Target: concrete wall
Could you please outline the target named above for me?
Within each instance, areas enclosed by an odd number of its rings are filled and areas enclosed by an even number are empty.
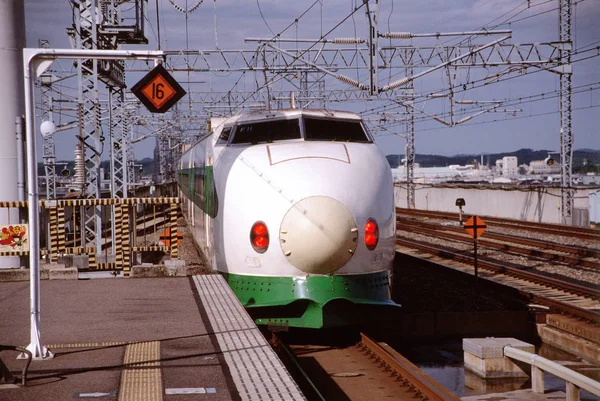
[[[478,188],[450,187],[436,187],[417,185],[415,192],[415,205],[417,209],[451,212],[459,212],[454,202],[458,198],[465,198],[466,205],[463,209],[464,213],[539,222],[561,224],[561,218],[560,210],[561,196],[559,188],[545,188],[538,190],[523,189],[516,187]],[[590,210],[590,197],[587,189],[580,189],[575,192],[574,209]],[[406,185],[395,185],[395,203],[397,207],[406,207]],[[581,225],[589,225],[589,221],[586,221]]]
[[[600,225],[600,190],[590,190],[590,221]]]

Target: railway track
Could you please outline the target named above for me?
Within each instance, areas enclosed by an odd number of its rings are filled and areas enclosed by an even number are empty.
[[[539,258],[554,262],[566,263],[578,267],[584,267],[600,271],[600,251],[554,243],[535,239],[525,238],[513,235],[490,233],[486,232],[485,237],[478,239],[478,245],[484,247],[525,256]],[[468,244],[473,242],[472,238],[466,234],[463,228],[459,226],[447,226],[399,217],[396,229],[416,233],[433,236],[457,242]]]
[[[533,231],[545,234],[563,236],[569,236],[589,240],[600,240],[600,230],[595,230],[581,227],[577,227],[557,224],[537,223],[492,217],[488,216],[479,216],[485,221],[488,226],[499,227],[514,230],[522,230]],[[424,217],[458,221],[459,217],[458,213],[418,210],[419,209],[396,208],[397,214],[418,217]],[[464,221],[473,215],[463,214]]]
[[[157,240],[161,230],[165,229],[170,217],[170,211],[166,209],[164,210],[160,210],[153,213],[136,216],[136,228],[135,233],[137,237],[153,234],[157,237],[153,239]],[[103,228],[102,237],[104,240],[102,244],[102,251],[112,247],[112,227],[107,225]],[[81,246],[81,242],[80,238],[76,239],[69,238],[66,242],[66,247],[70,248],[74,247]]]
[[[594,323],[600,320],[600,294],[597,288],[579,285],[567,282],[524,270],[520,268],[478,257],[479,277],[517,289],[519,293],[527,297],[531,302],[547,306],[554,311],[567,313],[573,316],[587,320]],[[470,274],[474,274],[474,257],[447,247],[406,238],[397,235],[397,250],[404,253],[423,258],[423,252],[441,259],[435,262],[440,263],[444,260],[453,262],[449,267]]]
[[[347,347],[337,347],[316,345],[289,345],[279,336],[273,335],[272,343],[290,370],[297,378],[308,400],[364,400],[366,395],[371,399],[399,400],[456,401],[460,399],[386,344],[377,342],[361,332],[359,344]]]

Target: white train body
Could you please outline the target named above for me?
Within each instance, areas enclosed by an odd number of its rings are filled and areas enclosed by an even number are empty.
[[[355,323],[355,311],[348,315],[343,311],[353,305],[395,305],[390,300],[391,272],[395,249],[395,215],[391,169],[357,115],[347,112],[292,109],[273,112],[254,112],[213,123],[214,132],[185,152],[180,161],[178,179],[184,202],[183,207],[195,240],[214,270],[224,275],[240,300],[254,315],[257,323],[282,326],[321,327]]]

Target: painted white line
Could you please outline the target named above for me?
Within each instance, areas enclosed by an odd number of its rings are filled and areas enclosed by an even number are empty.
[[[169,395],[195,394],[199,394],[216,393],[216,389],[214,388],[170,388],[165,390],[165,393]]]
[[[92,393],[75,393],[75,398],[91,398],[110,397],[114,397],[116,396],[116,392],[103,393],[99,392],[96,392]]]

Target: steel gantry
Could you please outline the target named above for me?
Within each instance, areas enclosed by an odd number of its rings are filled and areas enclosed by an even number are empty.
[[[503,76],[541,69],[561,74],[561,93],[570,93],[570,32],[567,37],[563,32],[570,31],[570,1],[561,0],[561,37],[559,42],[524,44],[510,44],[506,41],[512,36],[509,30],[491,30],[439,33],[379,32],[378,23],[379,1],[369,0],[362,3],[369,26],[368,38],[331,38],[327,34],[319,39],[249,38],[245,42],[255,42],[258,46],[253,50],[165,50],[165,65],[169,71],[190,73],[199,72],[253,73],[265,81],[253,91],[233,90],[196,92],[188,99],[190,108],[197,102],[204,106],[203,114],[209,115],[231,113],[256,102],[270,108],[272,102],[295,101],[302,107],[335,101],[354,100],[391,100],[408,111],[408,118],[403,121],[406,127],[409,192],[407,200],[409,208],[414,204],[414,193],[411,189],[414,154],[415,104],[414,81],[444,67],[449,78],[450,117],[448,122],[419,110],[423,115],[450,126],[455,126],[485,112],[497,110],[495,105],[459,120],[454,120],[454,103],[450,68],[471,67],[496,69],[491,78],[498,79]],[[85,20],[82,29],[96,26],[93,16],[99,3],[104,20],[97,24],[97,42],[103,46],[123,43],[125,35],[119,33],[119,6],[122,2],[103,0],[80,0],[79,8],[88,8],[86,12],[79,12],[80,19]],[[563,187],[569,189],[571,163],[570,94],[561,99],[561,151],[563,158]],[[119,152],[127,154],[133,148],[115,138],[113,144],[115,188],[134,177],[128,166],[133,157],[120,157]],[[412,39],[462,35],[470,40],[455,45],[415,46]],[[121,71],[113,64],[102,63],[95,68],[102,79],[119,77]],[[173,149],[172,136],[158,135],[159,160],[168,160],[167,147]],[[351,88],[328,90],[325,86],[325,78],[337,80]],[[570,191],[565,189],[563,200],[564,214],[572,209]],[[128,65],[128,72],[147,71],[147,66],[133,62]],[[279,81],[288,81],[292,89],[282,90],[273,85]],[[481,44],[473,43],[476,37],[486,38],[495,37]],[[92,100],[82,115],[93,114]],[[93,167],[95,157],[92,153],[85,161]],[[389,46],[381,46],[381,37],[390,40]],[[392,45],[392,41],[411,41],[404,45]],[[393,71],[386,80],[381,71]],[[92,136],[84,129],[84,139]],[[357,79],[349,77],[354,70]],[[398,73],[403,73],[400,79],[394,78]],[[124,168],[127,174],[120,172]]]
[[[124,62],[116,59],[108,60],[94,58],[86,60],[80,60],[77,64],[79,99],[78,108],[79,130],[78,139],[83,147],[85,166],[85,181],[80,190],[86,198],[100,198],[100,179],[99,172],[105,139],[101,133],[99,90],[99,79],[109,87],[109,128],[111,151],[111,176],[113,180],[111,190],[114,196],[127,197],[125,173],[128,131],[127,112],[123,110],[125,81]],[[148,44],[143,32],[144,20],[145,0],[73,0],[73,12],[74,26],[67,29],[75,48],[85,50],[116,50],[120,44]],[[95,244],[100,250],[100,207],[88,207],[84,223],[86,243]],[[122,13],[123,8],[129,13]]]
[[[85,198],[100,198],[99,171],[103,144],[101,140],[100,127],[100,112],[98,77],[98,59],[89,59],[77,61],[78,87],[78,109],[79,131],[77,138],[82,146],[85,170],[85,180],[78,189]],[[97,0],[83,0],[73,2],[74,22],[74,28],[67,29],[73,40],[73,48],[83,50],[95,50],[99,49],[98,25],[102,18],[102,14]],[[85,213],[82,230],[86,234],[81,238],[88,244],[101,248],[99,242],[101,237],[100,208],[94,207],[87,207]]]

